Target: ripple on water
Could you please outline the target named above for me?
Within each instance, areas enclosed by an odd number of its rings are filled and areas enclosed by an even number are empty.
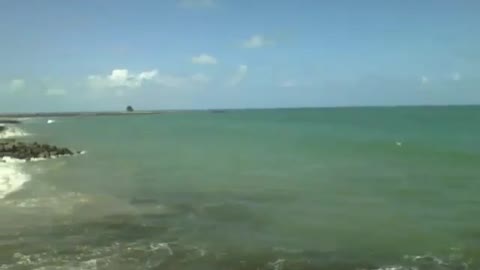
[[[105,245],[99,245],[93,242],[85,243],[76,243],[67,248],[57,245],[44,245],[34,252],[28,253],[12,249],[8,258],[0,269],[5,270],[36,269],[103,269],[107,270],[140,269],[154,269],[221,270],[225,269],[238,270],[249,270],[253,269],[264,270],[461,270],[474,269],[472,264],[457,254],[444,257],[436,257],[432,255],[408,256],[401,258],[395,263],[388,264],[384,259],[367,258],[361,258],[346,252],[320,252],[296,250],[292,252],[286,248],[267,249],[215,248],[200,244],[192,245],[181,243],[177,241],[170,242],[150,241],[145,239],[128,242],[117,242],[113,241]],[[2,254],[9,251],[1,248]]]

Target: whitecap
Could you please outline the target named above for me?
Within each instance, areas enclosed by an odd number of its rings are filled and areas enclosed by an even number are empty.
[[[14,138],[19,137],[24,137],[30,135],[30,134],[21,129],[22,128],[7,125],[5,130],[1,132],[0,133],[0,139]]]
[[[14,163],[0,163],[0,199],[4,198],[8,195],[17,191],[21,189],[24,184],[30,180],[31,176],[23,172],[18,164]]]
[[[43,214],[68,215],[72,214],[78,207],[84,206],[92,202],[91,196],[79,193],[69,192],[64,194],[58,194],[46,196],[31,198],[11,199],[3,203],[6,205],[17,208],[21,208],[25,210],[30,210],[35,211],[40,208]]]
[[[56,122],[56,121],[52,119],[48,119],[47,122],[47,124],[51,124]]]
[[[55,159],[66,157],[72,157],[76,155],[77,155],[77,154],[72,154],[74,155],[53,155],[48,158],[39,157],[31,158],[28,161],[31,162],[45,161]],[[0,158],[0,162],[7,163],[26,163],[27,161],[26,159],[19,159],[7,156],[3,156],[5,157]],[[78,155],[82,155],[86,154],[86,151],[79,151]]]
[[[5,156],[1,158],[0,161],[4,163],[14,164],[17,163],[25,163],[26,161],[27,160],[13,158],[8,156]]]

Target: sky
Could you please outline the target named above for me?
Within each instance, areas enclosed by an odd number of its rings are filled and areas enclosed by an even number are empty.
[[[480,104],[480,1],[476,0],[294,0],[101,0],[66,1],[62,0],[0,0],[0,112],[30,112],[122,110],[129,104],[138,110],[163,109],[253,108],[443,104]]]

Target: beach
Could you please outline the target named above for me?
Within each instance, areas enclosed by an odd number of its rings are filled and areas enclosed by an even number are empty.
[[[22,123],[5,123],[0,138],[67,147],[81,154],[31,161],[4,159],[0,168],[0,270],[38,269],[184,269],[361,270],[457,270],[480,269],[480,254],[479,177],[480,147],[478,143],[480,107],[472,106],[420,107],[407,107],[250,110],[122,113],[15,114],[7,116]]]

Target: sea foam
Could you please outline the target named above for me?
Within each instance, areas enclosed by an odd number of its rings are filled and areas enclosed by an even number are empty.
[[[24,184],[30,180],[31,176],[23,172],[21,166],[17,163],[7,162],[2,162],[0,165],[0,199],[4,198],[8,195],[21,189]]]
[[[5,130],[2,132],[0,132],[0,139],[3,139],[21,137],[28,136],[29,134],[20,128],[19,127],[9,126],[7,125]]]

